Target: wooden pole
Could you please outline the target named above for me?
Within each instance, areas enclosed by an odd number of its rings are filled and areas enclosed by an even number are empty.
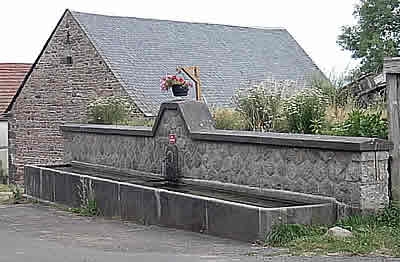
[[[399,109],[400,101],[400,56],[395,58],[386,58],[384,61],[384,72],[386,76],[387,92],[387,102],[389,122],[389,140],[393,143],[394,147],[391,153],[392,158],[391,167],[391,189],[392,201],[393,205],[400,207],[400,107]]]
[[[178,67],[178,70],[181,70],[187,75],[195,82],[196,86],[196,99],[197,101],[201,101],[201,88],[200,73],[199,69],[200,70],[198,66],[191,66],[187,67]]]

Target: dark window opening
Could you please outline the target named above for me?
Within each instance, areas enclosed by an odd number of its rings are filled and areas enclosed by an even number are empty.
[[[66,64],[72,64],[73,63],[72,56],[67,56],[66,59]]]
[[[70,44],[70,34],[71,33],[67,32],[66,41],[67,44]]]

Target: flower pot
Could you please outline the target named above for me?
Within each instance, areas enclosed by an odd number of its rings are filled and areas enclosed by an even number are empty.
[[[188,88],[186,88],[181,85],[173,85],[172,87],[172,91],[174,96],[187,96],[188,94]]]

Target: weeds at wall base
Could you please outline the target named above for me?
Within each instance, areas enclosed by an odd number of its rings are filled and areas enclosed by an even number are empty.
[[[298,255],[327,255],[332,253],[336,254],[349,255],[400,256],[400,208],[391,206],[386,208],[376,215],[353,216],[338,221],[336,225],[351,231],[353,235],[352,237],[342,238],[331,236],[327,234],[328,226],[322,226],[286,225],[278,225],[273,230],[266,238],[266,245],[277,247],[283,247],[288,248],[291,254]]]
[[[97,216],[99,215],[99,211],[97,206],[97,202],[95,200],[91,199],[87,201],[87,205],[82,206],[78,208],[68,208],[67,211],[83,216]]]

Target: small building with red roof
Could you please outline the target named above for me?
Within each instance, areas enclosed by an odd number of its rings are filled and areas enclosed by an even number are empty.
[[[0,115],[6,112],[10,104],[17,92],[24,79],[31,67],[31,64],[25,63],[0,63]],[[8,123],[7,118],[0,118],[0,183],[8,183]]]
[[[16,93],[23,80],[31,67],[31,64],[25,63],[0,63],[0,114],[5,112]]]

